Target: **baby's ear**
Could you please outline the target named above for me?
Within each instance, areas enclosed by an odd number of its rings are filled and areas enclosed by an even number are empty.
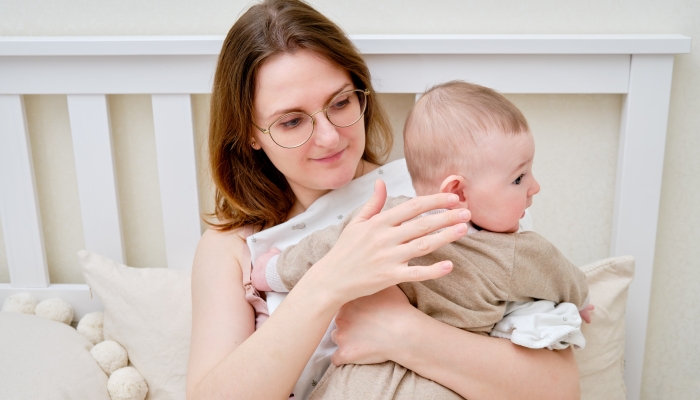
[[[465,178],[461,176],[457,175],[449,175],[441,184],[440,189],[440,193],[447,193],[458,194],[460,203],[459,206],[466,208],[466,204],[467,198],[466,193],[467,183]]]

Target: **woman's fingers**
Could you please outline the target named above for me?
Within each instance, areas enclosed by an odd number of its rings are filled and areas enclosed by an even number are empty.
[[[381,215],[389,225],[397,226],[418,216],[430,210],[451,208],[457,204],[459,200],[458,195],[447,193],[440,193],[434,195],[422,196],[416,197],[388,210],[384,211]]]
[[[401,227],[401,233],[396,237],[401,243],[405,243],[445,228],[459,224],[463,224],[469,221],[471,217],[470,211],[466,209],[458,209],[454,210],[448,210],[444,212],[436,214],[423,216],[405,223]]]
[[[417,310],[408,301],[404,293],[395,285],[371,295],[363,297],[347,303],[341,308],[336,317],[337,329],[333,331],[331,335],[332,339],[339,347],[332,357],[332,361],[336,366],[347,363],[362,364],[380,363],[388,360],[387,355],[398,353],[402,341],[400,335],[405,332],[406,323],[405,318]]]
[[[467,224],[461,223],[454,226],[449,227],[435,234],[423,236],[406,243],[399,246],[400,255],[398,256],[402,259],[408,260],[425,255],[436,250],[444,245],[455,241],[464,236],[467,232]]]
[[[364,205],[358,214],[350,224],[354,224],[368,220],[381,211],[384,206],[387,197],[386,186],[382,180],[379,179],[375,181],[374,191],[372,197]]]
[[[451,261],[442,261],[429,266],[411,266],[399,268],[397,277],[400,282],[415,282],[439,278],[447,274],[452,271],[453,265]]]

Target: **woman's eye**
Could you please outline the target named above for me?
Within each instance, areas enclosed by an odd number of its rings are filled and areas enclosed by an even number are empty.
[[[350,103],[350,101],[349,97],[346,97],[342,99],[339,99],[332,104],[332,106],[334,109],[338,109],[342,108],[346,106]]]
[[[286,129],[291,129],[297,126],[301,123],[301,119],[300,117],[296,117],[291,119],[283,121],[280,122],[279,125]]]
[[[512,184],[519,185],[520,185],[522,180],[524,176],[524,174],[522,174],[512,182],[514,183]]]

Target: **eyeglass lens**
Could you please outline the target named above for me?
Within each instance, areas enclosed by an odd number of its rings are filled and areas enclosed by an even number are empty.
[[[274,123],[270,128],[270,134],[273,140],[279,145],[285,147],[296,147],[304,143],[309,139],[313,132],[313,118],[305,113],[297,112],[287,114]],[[332,99],[328,106],[326,114],[330,122],[337,127],[346,127],[352,125],[360,120],[365,110],[366,104],[366,96],[364,91],[358,90],[341,93]]]

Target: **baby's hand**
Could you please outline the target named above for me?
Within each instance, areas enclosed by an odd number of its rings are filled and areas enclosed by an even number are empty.
[[[253,285],[258,291],[272,291],[266,280],[266,268],[269,261],[272,257],[281,253],[279,249],[273,247],[267,252],[257,258],[253,264],[253,268],[251,278]]]
[[[583,309],[584,310],[579,311],[581,317],[586,323],[590,323],[591,322],[590,313],[591,310],[594,310],[594,305],[590,304]]]

